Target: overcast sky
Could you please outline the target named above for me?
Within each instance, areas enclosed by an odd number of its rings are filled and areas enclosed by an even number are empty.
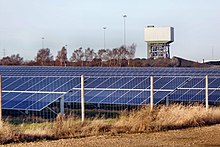
[[[146,58],[146,44],[144,41],[144,27],[148,25],[163,26],[170,26],[174,27],[175,33],[175,40],[171,45],[171,56],[177,56],[197,61],[216,59],[220,59],[220,0],[0,0],[0,56],[3,57],[3,49],[5,49],[5,55],[18,54],[25,59],[34,59],[39,49],[42,48],[42,37],[44,37],[44,46],[50,48],[53,55],[56,56],[58,51],[66,44],[69,58],[74,50],[80,47],[86,48],[89,47],[96,50],[103,48],[103,26],[107,26],[106,33],[106,48],[111,49],[123,45],[123,14],[127,14],[126,25],[126,44],[137,43],[136,57],[142,58]]]

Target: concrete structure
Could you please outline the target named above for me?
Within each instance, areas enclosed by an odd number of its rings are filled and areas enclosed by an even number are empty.
[[[147,57],[150,58],[155,58],[153,59],[160,58],[170,58],[170,42],[171,44],[174,40],[174,28],[172,27],[162,27],[147,26],[144,30],[144,39],[146,43],[147,41]]]

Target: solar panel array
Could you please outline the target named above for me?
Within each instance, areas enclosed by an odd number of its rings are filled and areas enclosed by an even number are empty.
[[[39,111],[43,109],[60,98],[64,97],[65,102],[80,102],[80,75],[85,75],[85,103],[112,104],[117,104],[140,105],[149,103],[150,95],[150,76],[154,75],[154,93],[155,103],[159,103],[163,100],[167,98],[174,101],[204,101],[205,95],[205,75],[209,75],[209,95],[210,101],[216,102],[220,101],[220,69],[214,68],[136,68],[122,68],[96,67],[90,68],[86,67],[82,68],[76,67],[42,67],[20,66],[0,66],[0,73],[3,77],[2,82],[2,88],[3,92],[2,105],[3,109],[24,110],[32,110]]]
[[[127,67],[122,67],[124,68],[116,67],[57,67],[37,66],[0,66],[0,74],[3,76],[79,76],[83,74],[86,76],[147,76],[151,75],[164,76],[203,76],[207,75],[212,76],[220,76],[220,69],[216,68],[172,68],[150,67],[131,67],[133,68]]]
[[[76,77],[50,77],[52,76],[46,77],[42,76],[38,77],[36,76],[32,77],[22,76],[3,76],[2,83],[2,89],[3,93],[2,94],[3,99],[2,100],[2,105],[3,109],[32,110],[41,110],[62,96],[67,92],[73,88],[78,87],[79,87],[80,83],[80,79]]]

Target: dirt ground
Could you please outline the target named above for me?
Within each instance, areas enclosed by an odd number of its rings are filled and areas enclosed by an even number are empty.
[[[220,124],[216,125],[210,126],[205,127],[184,129],[180,130],[173,130],[161,132],[136,134],[123,134],[119,136],[96,136],[84,138],[74,139],[64,139],[53,141],[46,141],[26,143],[12,144],[6,145],[9,146],[37,146],[42,147],[47,146],[47,147],[51,146],[56,147],[66,146],[79,147],[131,147],[154,146],[220,146]]]

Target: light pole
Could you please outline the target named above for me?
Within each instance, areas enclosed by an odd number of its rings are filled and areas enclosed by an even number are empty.
[[[105,35],[105,31],[107,28],[108,27],[103,27],[104,35],[104,41],[103,39],[104,43],[104,50],[106,47],[106,42]]]
[[[46,38],[42,37],[41,40],[42,38],[42,49],[44,49],[44,39]]]
[[[67,56],[67,45],[65,45],[64,48],[66,49],[65,52],[65,56]],[[67,65],[67,61],[65,57],[64,64],[65,68]]]
[[[6,49],[4,47],[3,52],[3,57],[7,56],[6,55]]]
[[[124,21],[124,46],[126,49],[126,21],[127,15],[125,14],[123,15]]]

